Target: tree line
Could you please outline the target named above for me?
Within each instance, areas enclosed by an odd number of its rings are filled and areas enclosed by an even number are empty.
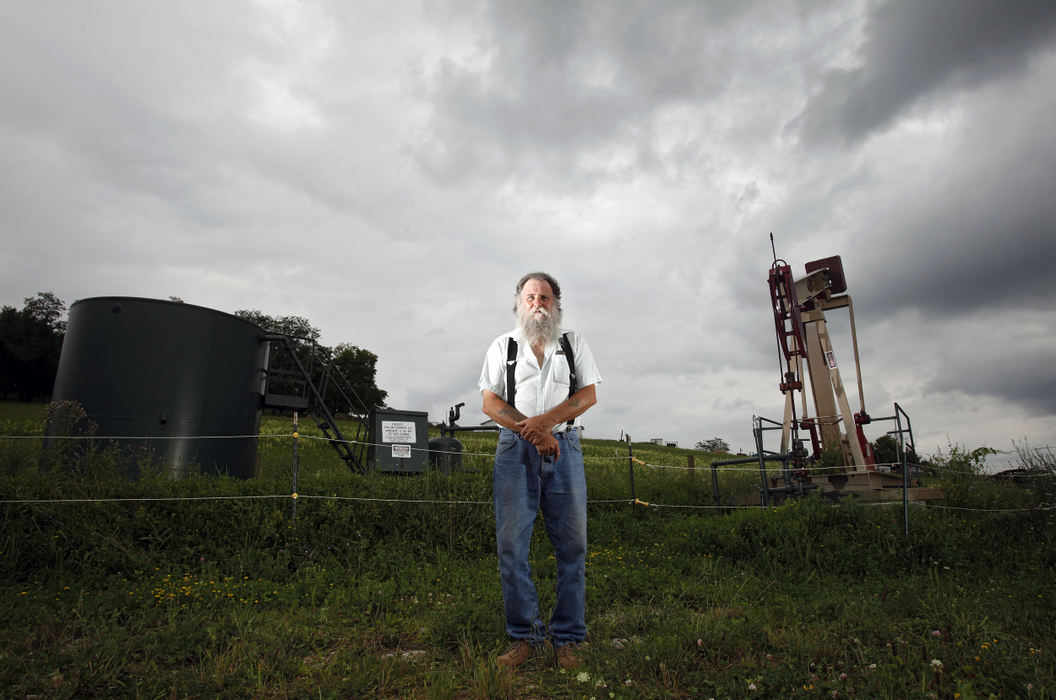
[[[376,372],[378,356],[370,351],[348,343],[340,343],[332,348],[319,344],[320,330],[312,325],[308,319],[298,316],[270,316],[257,310],[237,310],[234,315],[256,324],[270,332],[286,335],[292,342],[296,350],[307,350],[310,345],[326,359],[330,360],[333,364],[349,382],[357,395],[368,408],[386,406],[387,393],[376,385]],[[342,405],[339,389],[331,384],[324,390],[324,401],[332,410],[343,411],[351,408]]]
[[[67,305],[52,292],[39,292],[35,296],[25,298],[21,310],[7,304],[0,308],[0,398],[6,399],[14,397],[26,402],[49,398],[53,388],[62,346],[66,332]],[[268,331],[289,336],[297,347],[312,346],[335,365],[349,381],[359,397],[369,407],[384,407],[388,393],[376,385],[377,354],[349,343],[341,343],[333,348],[319,345],[320,331],[305,318],[296,316],[273,317],[256,310],[238,310],[234,315],[257,324]],[[343,411],[336,386],[329,386],[324,398],[328,405]],[[178,297],[169,297],[172,302],[182,303]]]
[[[0,397],[6,399],[13,396],[26,402],[50,396],[52,390],[66,328],[66,304],[51,292],[40,292],[36,296],[25,298],[22,310],[5,304],[0,310]]]

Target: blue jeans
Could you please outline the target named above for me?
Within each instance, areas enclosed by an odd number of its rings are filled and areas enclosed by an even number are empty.
[[[540,456],[534,446],[514,431],[503,428],[500,433],[494,464],[493,479],[497,548],[507,632],[511,638],[539,646],[549,637],[555,647],[584,640],[586,635],[584,607],[585,589],[585,564],[587,544],[586,521],[586,488],[583,461],[578,430],[554,434],[562,449],[558,458]],[[535,519],[540,508],[557,563],[557,596],[548,631],[541,618],[529,560],[529,551]]]

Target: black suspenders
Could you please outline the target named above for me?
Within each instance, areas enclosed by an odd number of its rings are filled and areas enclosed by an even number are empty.
[[[506,371],[507,390],[506,395],[506,400],[511,407],[515,407],[515,401],[516,385],[515,376],[516,362],[518,347],[517,342],[510,336],[508,340]]]
[[[573,351],[567,332],[561,336],[560,342],[569,365],[570,379],[569,397],[573,396],[577,390],[577,379],[575,371]]]
[[[510,406],[515,406],[516,384],[515,375],[518,347],[518,343],[510,336],[507,345],[506,378],[507,387],[506,400]],[[570,377],[569,390],[569,398],[577,392],[577,379],[575,371],[574,357],[568,333],[563,333],[560,339],[560,344],[569,366]],[[569,429],[574,424],[572,419],[567,422]]]

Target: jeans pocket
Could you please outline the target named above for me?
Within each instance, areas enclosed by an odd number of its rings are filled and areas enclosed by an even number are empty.
[[[574,452],[582,454],[582,450],[579,435],[579,431],[574,429],[567,434],[566,443]]]
[[[508,430],[503,430],[500,435],[496,450],[496,456],[500,455],[510,450],[516,445],[518,437],[516,434]]]

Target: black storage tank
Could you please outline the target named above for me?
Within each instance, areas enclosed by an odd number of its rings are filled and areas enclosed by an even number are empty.
[[[248,478],[256,474],[257,443],[269,344],[265,340],[265,331],[255,324],[223,312],[184,303],[132,297],[96,297],[77,301],[71,306],[52,397],[52,401],[74,400],[82,406],[90,420],[98,425],[95,435],[128,438],[116,441],[124,445],[147,445],[156,459],[176,476],[184,476],[192,464],[204,471]]]

